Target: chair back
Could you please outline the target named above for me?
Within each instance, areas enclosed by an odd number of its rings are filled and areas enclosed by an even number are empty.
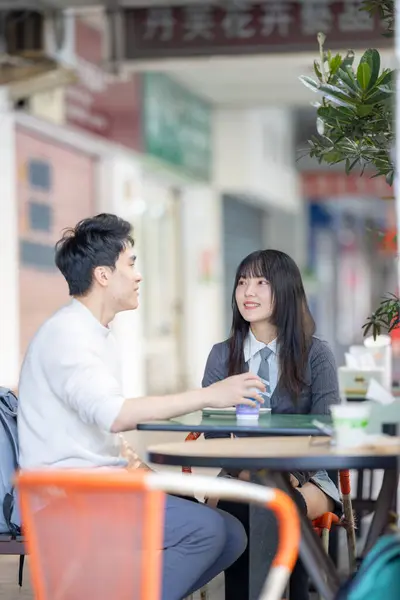
[[[146,475],[139,471],[134,473],[123,470],[106,470],[76,471],[63,469],[59,471],[23,472],[17,477],[27,548],[30,558],[31,575],[36,600],[73,600],[84,598],[130,600],[134,599],[157,600],[161,597],[161,568],[163,537],[164,495],[163,491],[148,489]]]

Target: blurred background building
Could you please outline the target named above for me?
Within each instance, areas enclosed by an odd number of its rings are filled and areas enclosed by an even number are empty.
[[[15,388],[21,361],[30,339],[42,322],[68,299],[66,285],[54,265],[54,245],[64,228],[101,211],[115,212],[133,223],[140,267],[144,276],[141,306],[137,313],[118,316],[114,325],[124,355],[123,374],[126,394],[162,393],[199,385],[210,346],[228,335],[234,270],[242,258],[253,250],[270,247],[287,251],[299,263],[319,333],[330,342],[341,364],[345,347],[361,341],[363,321],[386,290],[396,290],[395,221],[391,191],[382,179],[346,175],[342,166],[327,169],[302,156],[315,127],[314,95],[297,80],[300,75],[310,75],[318,49],[316,33],[326,31],[331,49],[379,47],[388,66],[393,63],[389,40],[381,36],[379,21],[360,19],[356,1],[249,2],[204,3],[153,1],[99,2],[62,0],[0,2],[0,132],[0,275],[0,382]]]

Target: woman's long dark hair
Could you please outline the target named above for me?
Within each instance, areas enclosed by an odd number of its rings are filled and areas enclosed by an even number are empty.
[[[277,329],[277,345],[279,353],[280,377],[279,381],[289,393],[295,402],[305,384],[305,375],[309,351],[313,335],[315,331],[315,324],[309,309],[299,269],[294,261],[286,254],[277,250],[265,250],[252,253],[243,260],[237,269],[232,298],[232,307],[233,315],[231,332],[229,342],[229,375],[243,373],[245,369],[244,352],[244,342],[248,333],[250,325],[242,316],[238,310],[235,294],[240,278],[259,277],[265,278],[270,283],[273,306],[270,321]]]

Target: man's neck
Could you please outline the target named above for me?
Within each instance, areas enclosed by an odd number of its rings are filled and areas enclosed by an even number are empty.
[[[114,319],[116,312],[108,306],[104,299],[96,297],[90,294],[86,296],[75,297],[75,299],[85,306],[93,315],[104,327],[108,327],[110,322]]]

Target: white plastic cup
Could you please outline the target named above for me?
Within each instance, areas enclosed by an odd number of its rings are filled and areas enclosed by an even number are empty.
[[[330,407],[332,415],[333,425],[335,436],[336,446],[345,448],[361,446],[367,441],[367,428],[369,423],[370,413],[370,406],[357,402],[334,405]]]
[[[237,420],[244,420],[248,421],[249,420],[254,421],[259,419],[260,411],[260,404],[257,400],[250,399],[256,403],[254,407],[244,404],[236,405],[236,416]]]
[[[259,419],[260,411],[260,402],[252,398],[248,398],[255,403],[255,406],[251,406],[244,404],[240,404],[236,406],[236,416],[237,420],[255,421]],[[256,394],[260,394],[260,390],[256,388],[250,390]]]

